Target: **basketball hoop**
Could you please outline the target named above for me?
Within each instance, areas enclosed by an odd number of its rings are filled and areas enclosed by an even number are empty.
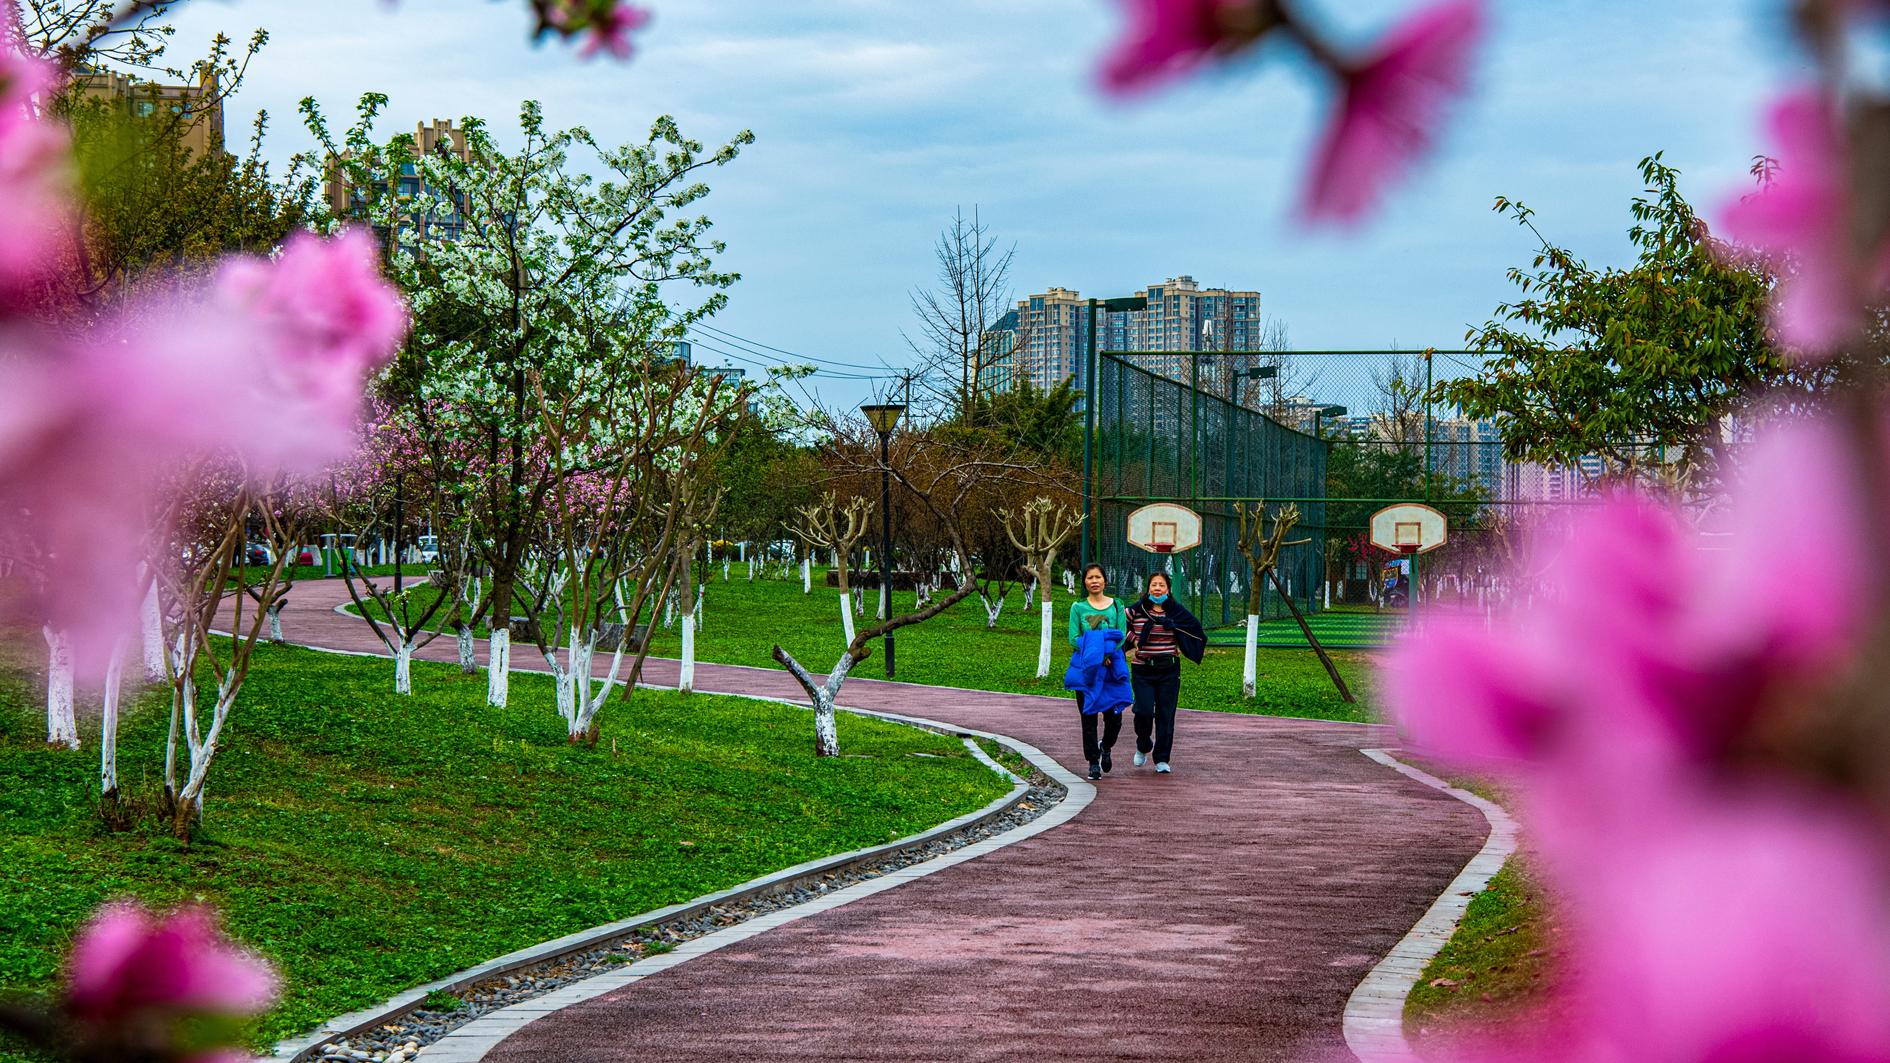
[[[1152,553],[1169,555],[1193,549],[1201,543],[1202,524],[1200,515],[1187,507],[1172,503],[1156,503],[1144,506],[1130,513],[1127,518],[1126,539],[1132,545]]]
[[[1428,552],[1444,545],[1448,537],[1447,520],[1444,514],[1433,507],[1419,503],[1405,503],[1386,507],[1374,513],[1370,519],[1370,540],[1372,544],[1390,553],[1409,556]]]

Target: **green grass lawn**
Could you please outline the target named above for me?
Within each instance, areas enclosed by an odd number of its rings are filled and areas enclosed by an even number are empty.
[[[231,721],[208,788],[207,821],[200,839],[186,850],[153,823],[119,835],[103,832],[93,812],[97,749],[92,732],[79,753],[46,749],[41,686],[25,667],[0,665],[0,866],[0,991],[48,989],[76,927],[104,899],[134,895],[159,905],[204,900],[221,910],[234,937],[268,956],[285,975],[285,998],[254,1030],[258,1045],[514,949],[722,888],[803,860],[895,839],[977,808],[1006,792],[1008,785],[952,739],[875,720],[842,716],[842,759],[815,759],[811,717],[804,709],[740,699],[642,692],[633,704],[606,707],[598,748],[567,747],[548,679],[519,674],[504,711],[484,705],[485,678],[416,662],[416,697],[393,696],[386,662],[264,647]],[[160,773],[168,691],[147,690],[120,735],[121,777],[128,788],[148,797]]]
[[[1454,1034],[1521,1017],[1548,999],[1553,987],[1552,966],[1556,957],[1556,930],[1544,904],[1543,890],[1523,860],[1512,857],[1482,892],[1472,899],[1464,918],[1453,937],[1427,967],[1405,1004],[1406,1030],[1419,1043],[1447,1044]]]
[[[1022,588],[1011,591],[995,630],[985,630],[985,610],[975,596],[942,615],[896,632],[898,679],[912,682],[975,689],[1065,696],[1060,680],[1069,655],[1063,632],[1070,596],[1057,593],[1052,676],[1042,681],[1034,679],[1040,620],[1036,609],[1024,610]],[[777,641],[811,670],[824,674],[832,666],[844,644],[837,594],[816,570],[813,593],[803,595],[799,580],[745,579],[745,567],[736,565],[725,584],[718,567],[706,588],[703,629],[695,642],[699,661],[775,667],[769,652]],[[1242,647],[1211,646],[1202,666],[1184,665],[1181,705],[1188,708],[1353,721],[1376,719],[1371,707],[1373,655],[1362,651],[1335,651],[1333,659],[1358,701],[1343,702],[1314,654],[1308,649],[1262,649],[1258,655],[1258,694],[1252,701],[1241,698]],[[680,653],[680,631],[659,628],[652,644],[654,654],[673,657]],[[875,656],[855,669],[858,677],[884,677],[876,643]],[[514,661],[527,667],[535,656],[529,647],[514,647]],[[910,592],[897,592],[895,609],[909,609],[914,598]],[[870,591],[866,599],[870,613],[876,600]],[[415,598],[438,592],[423,587]]]

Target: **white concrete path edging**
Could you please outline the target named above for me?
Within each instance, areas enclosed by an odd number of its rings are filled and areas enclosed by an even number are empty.
[[[964,736],[992,739],[1015,749],[1040,770],[1067,788],[1065,799],[1047,813],[1012,830],[879,877],[859,882],[817,899],[753,919],[680,944],[674,950],[565,986],[552,992],[481,1016],[421,1050],[419,1057],[433,1063],[478,1063],[506,1037],[541,1017],[622,988],[703,955],[740,942],[774,928],[845,905],[947,869],[1034,836],[1069,821],[1095,799],[1096,787],[1068,771],[1034,746],[1006,737],[921,718],[861,710],[846,710]],[[794,702],[779,699],[754,697],[759,700]]]
[[[1383,749],[1362,749],[1363,755],[1400,773],[1478,808],[1491,826],[1487,841],[1413,928],[1363,979],[1348,999],[1341,1026],[1347,1047],[1363,1063],[1417,1063],[1419,1058],[1404,1034],[1404,1004],[1426,967],[1450,939],[1473,897],[1484,889],[1517,847],[1517,825],[1507,812],[1498,805],[1400,761]]]

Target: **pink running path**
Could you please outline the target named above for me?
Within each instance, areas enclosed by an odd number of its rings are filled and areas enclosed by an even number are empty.
[[[1349,1058],[1340,1033],[1344,1002],[1362,977],[1414,924],[1484,841],[1488,827],[1477,810],[1368,760],[1359,749],[1397,744],[1387,727],[1184,710],[1178,722],[1173,775],[1130,766],[1134,740],[1126,719],[1114,766],[1093,803],[1066,824],[976,860],[762,934],[529,1024],[486,1056],[493,1063],[650,1061],[983,1060],[1328,1060]],[[1074,772],[1084,769],[1073,701],[852,678],[843,689],[842,705],[908,714],[1017,737],[1048,752]],[[321,649],[381,652],[365,623],[332,611],[347,596],[337,580],[298,584],[283,615],[286,638]],[[697,664],[698,691],[801,699],[799,688],[779,669]],[[677,662],[651,659],[647,681],[673,686]],[[454,645],[443,637],[419,656],[450,662]]]

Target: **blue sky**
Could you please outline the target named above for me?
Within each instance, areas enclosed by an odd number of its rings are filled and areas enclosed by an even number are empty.
[[[1329,103],[1322,80],[1283,46],[1128,106],[1094,91],[1094,64],[1120,27],[1117,0],[650,0],[658,15],[632,62],[580,61],[562,45],[531,46],[522,0],[331,0],[325,3],[194,0],[176,17],[180,57],[220,29],[240,39],[259,24],[273,34],[231,116],[233,128],[259,107],[272,114],[271,155],[281,159],[308,145],[295,120],[294,101],[315,95],[339,126],[362,91],[389,93],[384,131],[410,129],[417,120],[477,113],[505,134],[523,98],[541,99],[552,125],[585,125],[607,143],[641,138],[653,116],[674,113],[686,134],[711,143],[752,128],[758,143],[712,177],[715,193],[703,204],[729,246],[724,265],[744,274],[717,326],[762,344],[848,364],[911,363],[901,332],[915,332],[907,293],[932,279],[931,243],[957,206],[976,207],[999,236],[1018,245],[1013,278],[1019,295],[1059,285],[1098,295],[1124,294],[1181,272],[1208,284],[1257,289],[1300,348],[1454,347],[1511,292],[1502,271],[1529,261],[1527,234],[1489,210],[1499,193],[1529,202],[1545,232],[1597,263],[1622,262],[1637,159],[1663,149],[1695,202],[1711,206],[1742,186],[1766,98],[1798,73],[1777,1],[1492,0],[1493,24],[1470,101],[1458,110],[1439,150],[1361,229],[1306,233],[1289,217],[1306,156]],[[1338,34],[1361,43],[1416,5],[1408,0],[1329,0],[1308,4]],[[821,383],[823,400],[857,402],[870,384],[838,378]]]

